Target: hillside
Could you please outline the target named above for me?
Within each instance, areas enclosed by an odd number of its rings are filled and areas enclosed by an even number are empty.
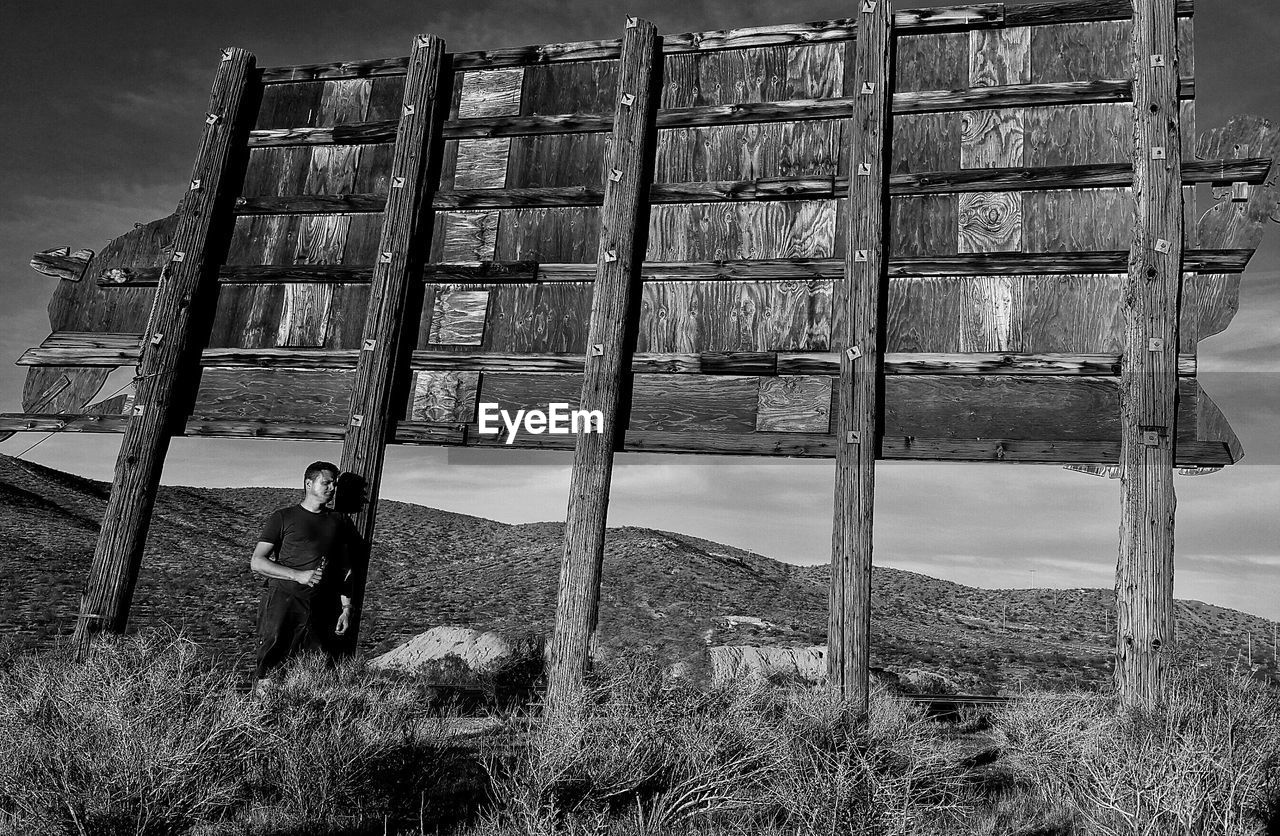
[[[929,671],[965,689],[1091,686],[1107,680],[1114,609],[1111,590],[985,590],[878,566],[873,577],[873,665],[895,672]],[[671,660],[699,658],[707,644],[811,645],[825,642],[827,567],[797,567],[739,549],[672,532],[629,527],[610,530],[606,551],[599,638],[604,649],[651,645]],[[371,566],[362,649],[378,653],[433,625],[462,624],[485,629],[549,632],[554,616],[562,526],[559,522],[513,525],[399,502],[383,501]],[[134,627],[174,625],[229,658],[241,657],[250,650],[258,587],[246,565],[264,513],[297,500],[299,490],[257,488],[221,489],[166,487],[160,491],[134,605]],[[51,636],[70,630],[108,493],[108,485],[0,455],[0,637],[21,647],[43,647]],[[1179,637],[1199,655],[1236,659],[1252,632],[1254,661],[1274,673],[1271,621],[1196,601],[1178,601]]]

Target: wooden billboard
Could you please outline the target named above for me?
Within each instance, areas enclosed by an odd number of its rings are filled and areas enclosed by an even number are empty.
[[[376,412],[374,497],[383,443],[573,449],[574,435],[479,433],[478,403],[512,411],[581,403],[599,357],[607,357],[619,386],[609,450],[835,458],[852,439],[868,436],[871,458],[1118,465],[1124,441],[1121,391],[1135,228],[1135,147],[1176,164],[1162,169],[1183,194],[1171,337],[1143,344],[1171,370],[1172,421],[1134,428],[1161,435],[1175,465],[1191,473],[1232,464],[1243,454],[1232,430],[1195,378],[1198,342],[1226,328],[1236,308],[1238,285],[1274,196],[1267,180],[1275,135],[1260,119],[1196,134],[1191,3],[1147,0],[1168,8],[1170,46],[1159,55],[1136,52],[1131,4],[1101,0],[897,11],[863,0],[849,19],[660,37],[653,48],[624,39],[450,54],[428,83],[414,57],[253,70],[227,176],[233,180],[220,252],[206,261],[209,292],[199,298],[186,394],[167,431],[194,436],[348,440]],[[180,214],[137,227],[96,254],[45,251],[32,264],[56,278],[47,340],[18,359],[29,367],[23,415],[0,416],[0,430],[119,432],[138,416],[134,391],[101,391],[110,370],[144,361],[159,328],[149,312],[176,270]],[[1137,60],[1172,79],[1176,149],[1134,145]],[[841,389],[870,380],[867,433],[841,422]],[[593,308],[615,304],[613,336],[594,339]],[[886,74],[866,58],[882,19]],[[617,299],[592,292],[619,261]],[[411,147],[424,156],[419,174],[397,166]],[[1198,184],[1214,184],[1213,206],[1195,205]],[[875,345],[849,337],[869,315]]]

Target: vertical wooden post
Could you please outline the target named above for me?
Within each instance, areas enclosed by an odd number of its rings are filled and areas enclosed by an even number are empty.
[[[72,641],[78,658],[83,659],[96,631],[122,632],[126,628],[156,494],[173,426],[180,417],[182,382],[198,373],[203,311],[216,297],[217,268],[225,259],[230,240],[232,203],[239,189],[252,106],[257,100],[250,87],[256,84],[254,56],[241,49],[225,48],[213,85],[199,151],[189,185],[180,203],[172,256],[164,267],[151,312],[138,370],[135,404],[120,446],[111,490]]]
[[[853,81],[854,113],[847,127],[850,190],[847,207],[848,228],[843,292],[836,296],[843,308],[834,346],[841,352],[836,433],[836,464],[828,643],[828,679],[861,713],[867,710],[869,682],[872,546],[875,460],[878,452],[882,354],[879,333],[888,254],[886,233],[889,130],[888,117],[892,91],[892,4],[887,0],[859,0]]]
[[[606,520],[614,450],[624,434],[628,411],[622,407],[628,390],[638,286],[647,236],[647,194],[652,174],[655,117],[660,89],[653,76],[661,69],[656,28],[649,22],[629,17],[623,39],[616,110],[606,164],[601,230],[580,409],[600,410],[604,417],[603,433],[582,433],[577,437],[571,480],[547,700],[549,713],[571,705],[574,692],[580,688],[589,655],[590,639],[596,625]]]
[[[365,546],[372,545],[386,444],[396,423],[391,407],[405,330],[406,302],[409,297],[411,268],[420,254],[413,249],[424,236],[417,231],[429,229],[431,200],[437,185],[431,181],[431,162],[438,156],[444,115],[440,81],[446,76],[444,42],[433,35],[416,36],[409,60],[402,107],[393,152],[389,191],[375,263],[341,460],[344,477],[365,489],[366,504],[356,513],[355,524]],[[358,638],[364,586],[364,571],[355,573],[354,616],[344,643],[354,649]]]
[[[1183,198],[1180,172],[1181,150],[1178,92],[1178,59],[1174,0],[1135,0],[1132,47],[1134,126],[1133,234],[1124,299],[1125,326],[1121,381],[1121,461],[1122,515],[1116,581],[1117,611],[1116,685],[1123,704],[1153,706],[1159,699],[1167,655],[1173,643],[1173,539],[1175,500],[1173,474],[1177,381],[1178,313],[1183,243]]]

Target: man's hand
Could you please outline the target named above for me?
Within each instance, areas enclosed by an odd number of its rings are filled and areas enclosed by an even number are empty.
[[[296,582],[304,586],[314,587],[322,581],[323,567],[318,567],[313,570],[300,570],[296,578]]]
[[[349,626],[350,618],[350,607],[344,607],[339,615],[334,632],[336,636],[344,636]]]

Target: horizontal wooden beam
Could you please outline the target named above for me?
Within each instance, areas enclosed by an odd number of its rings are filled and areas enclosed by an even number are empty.
[[[994,168],[900,174],[890,176],[890,194],[901,196],[946,193],[1122,187],[1132,184],[1132,166],[1126,163],[1070,166]],[[848,177],[782,177],[747,180],[652,184],[649,197],[651,203],[718,202],[835,198],[847,192]],[[433,202],[435,210],[585,206],[601,206],[603,189],[577,186],[555,187],[455,190],[436,193]],[[240,197],[236,204],[236,213],[246,215],[354,213],[383,211],[386,194],[302,195]],[[1183,184],[1246,182],[1254,185],[1263,182],[1272,162],[1265,157],[1234,160],[1194,160],[1182,165]]]
[[[890,353],[885,356],[884,374],[911,374],[1059,375],[1118,376],[1120,355],[1110,354],[924,353]],[[789,375],[838,375],[840,358],[836,352],[705,352],[701,353],[635,353],[631,368],[637,374]],[[22,365],[122,366],[137,363],[142,335],[74,332],[55,332],[38,347],[27,350],[16,363]],[[507,354],[484,352],[465,353],[417,350],[411,354],[410,366],[415,370],[580,373],[584,367],[583,354]],[[355,368],[360,351],[355,349],[278,348],[208,348],[202,354],[203,367],[300,368]],[[1178,374],[1188,376],[1196,374],[1196,355],[1179,355]]]
[[[1005,7],[1004,3],[990,3],[895,11],[892,33],[896,35],[922,34],[929,31],[1127,19],[1132,18],[1131,0],[1074,0],[1070,2],[1047,2]],[[855,27],[851,18],[816,22],[667,35],[661,37],[663,54],[668,55],[755,46],[796,45],[852,39]],[[455,53],[451,56],[453,70],[466,71],[591,60],[617,59],[620,54],[620,39],[607,39]],[[350,79],[406,74],[407,56],[354,62],[317,63],[263,68],[260,80],[265,84],[307,81]],[[1193,9],[1191,0],[1178,0],[1178,15],[1191,16]]]
[[[1126,273],[1128,251],[1046,253],[997,252],[931,256],[894,257],[889,260],[889,277],[941,276],[1054,275]],[[646,262],[642,268],[643,281],[755,281],[835,278],[843,275],[844,260],[835,258],[810,259],[731,260],[704,262]],[[435,283],[472,283],[495,284],[541,282],[590,282],[594,278],[594,264],[536,264],[529,262],[481,262],[474,272],[471,264],[436,264],[423,267],[421,280]],[[225,266],[219,269],[219,281],[225,284],[262,284],[308,282],[359,284],[369,281],[372,267],[343,265],[266,265],[262,266]],[[1242,273],[1252,255],[1253,249],[1193,249],[1184,251],[1183,272],[1225,274]],[[157,285],[161,268],[142,267],[113,270],[110,277],[99,277],[99,284],[106,287],[141,287]]]
[[[894,114],[944,112],[1024,106],[1069,105],[1132,101],[1132,80],[1106,80],[1007,85],[948,90],[903,92],[894,94],[891,107]],[[854,99],[850,97],[823,99],[803,99],[769,102],[725,104],[658,111],[656,121],[659,129],[702,127],[716,125],[845,118],[852,114]],[[559,134],[609,132],[612,122],[611,114],[557,114],[553,115],[482,117],[446,121],[443,132],[444,139],[468,139]],[[398,122],[394,119],[349,123],[337,126],[260,129],[250,132],[249,147],[392,143]],[[1184,99],[1194,99],[1194,78],[1182,78],[1179,96]]]

